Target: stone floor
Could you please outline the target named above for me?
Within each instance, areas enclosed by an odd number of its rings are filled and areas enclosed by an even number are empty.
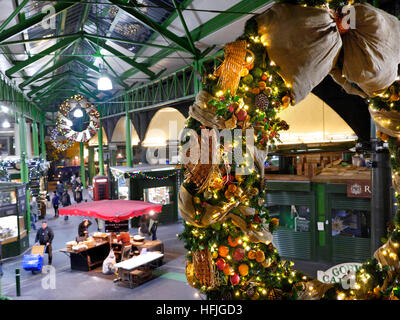
[[[180,223],[160,226],[157,233],[159,239],[164,242],[165,252],[164,265],[154,271],[152,280],[133,289],[128,288],[121,285],[113,283],[114,275],[106,276],[101,273],[101,268],[89,272],[71,271],[69,257],[58,250],[65,247],[66,242],[74,239],[77,234],[78,226],[83,218],[77,217],[71,217],[66,221],[61,217],[54,219],[53,209],[48,209],[47,218],[49,226],[53,229],[55,236],[53,243],[53,265],[56,271],[55,284],[55,289],[44,289],[48,283],[46,274],[39,274],[35,275],[22,269],[22,256],[9,259],[3,262],[4,275],[1,280],[1,294],[14,299],[38,299],[42,300],[65,299],[88,299],[93,300],[110,299],[123,300],[127,299],[134,300],[175,300],[204,299],[194,289],[187,284],[185,276],[185,250],[182,242],[177,239],[177,234],[181,232],[183,227]],[[316,277],[317,270],[327,270],[329,265],[313,262],[295,261],[295,268],[302,271],[311,276]],[[15,271],[17,268],[21,269],[21,297],[16,297]],[[88,232],[94,232],[97,228],[96,222],[92,219],[93,223]],[[34,243],[35,232],[31,231],[30,236],[30,245]],[[138,229],[130,229],[131,234],[136,234]],[[47,254],[44,261],[47,263]],[[40,221],[36,225],[40,227]]]

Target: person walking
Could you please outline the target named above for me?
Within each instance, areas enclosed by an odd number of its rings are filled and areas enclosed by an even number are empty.
[[[31,223],[31,225],[32,229],[36,231],[36,227],[35,223],[37,222],[38,218],[38,205],[36,199],[36,197],[32,197],[30,204]]]
[[[157,240],[157,236],[156,233],[158,226],[159,220],[158,213],[152,212],[154,213],[150,213],[150,220],[149,224],[150,234],[152,237],[152,241],[153,241]]]
[[[56,191],[60,198],[61,198],[64,192],[65,191],[64,186],[61,180],[59,180],[58,182],[57,180]]]
[[[59,217],[59,213],[58,208],[59,208],[60,198],[56,191],[54,191],[53,194],[52,203],[54,210],[54,217],[57,218]]]
[[[77,178],[76,179],[75,197],[75,201],[78,203],[82,202],[83,198],[82,194],[82,190],[83,184],[81,182],[79,177]]]
[[[71,205],[71,201],[70,196],[68,192],[68,189],[66,189],[62,195],[61,202],[63,207],[69,206]],[[64,220],[66,221],[68,220],[68,216],[66,215],[65,214]]]
[[[38,230],[35,239],[35,243],[39,243],[41,245],[45,245],[46,247],[46,251],[44,252],[48,254],[48,264],[51,265],[52,263],[52,242],[54,238],[54,234],[51,228],[47,226],[47,221],[43,219],[41,228]]]
[[[78,183],[77,179],[75,175],[73,175],[71,179],[71,184],[73,196],[74,201],[77,202],[76,193],[76,191]]]

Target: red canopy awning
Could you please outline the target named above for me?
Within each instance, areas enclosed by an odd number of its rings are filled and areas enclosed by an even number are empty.
[[[117,222],[129,219],[129,218],[153,212],[161,212],[162,208],[162,205],[155,204],[142,201],[130,200],[99,200],[101,201],[83,202],[85,203],[75,204],[59,209],[59,213],[62,215],[73,215],[98,218],[104,220]]]

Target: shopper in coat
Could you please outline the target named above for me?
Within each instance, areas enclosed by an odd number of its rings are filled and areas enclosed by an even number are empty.
[[[41,228],[37,231],[36,237],[35,239],[35,243],[39,243],[41,245],[45,245],[46,247],[46,253],[48,253],[48,264],[51,265],[52,263],[52,242],[54,238],[54,234],[51,228],[47,226],[47,221],[43,220]]]
[[[79,176],[77,179],[76,177],[75,192],[75,201],[78,203],[82,202],[83,198],[82,191],[83,184],[81,182]]]
[[[68,188],[67,191],[66,189],[62,195],[61,202],[63,207],[69,206],[71,205],[71,201],[70,196],[68,192]],[[68,220],[68,216],[66,214],[64,218],[65,221]]]
[[[60,198],[61,198],[64,192],[65,191],[64,186],[61,180],[60,180],[58,181],[57,182],[56,191]]]
[[[73,196],[74,201],[77,202],[76,194],[76,190],[78,183],[77,179],[75,175],[73,175],[71,179],[71,184]]]
[[[52,203],[54,210],[54,216],[55,218],[59,216],[59,211],[58,211],[60,200],[60,198],[56,191],[54,191],[53,194]]]
[[[153,241],[157,240],[157,236],[156,233],[158,226],[159,220],[158,213],[152,212],[154,213],[150,213],[150,220],[149,224],[150,234],[152,237],[152,241]]]
[[[32,199],[30,203],[30,210],[31,224],[31,228],[34,230],[36,230],[36,226],[35,223],[37,222],[38,218],[38,207],[35,196],[34,198],[33,196]]]

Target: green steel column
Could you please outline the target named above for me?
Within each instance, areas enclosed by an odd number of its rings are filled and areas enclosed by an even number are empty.
[[[37,123],[34,121],[32,124],[32,132],[33,138],[32,136],[33,146],[33,153],[34,157],[39,157],[40,154],[39,149],[39,143],[38,130]]]
[[[45,136],[45,132],[44,123],[42,122],[41,121],[39,126],[40,134],[40,139],[41,151],[41,155],[44,160],[46,159],[46,153]]]
[[[83,189],[86,189],[86,178],[85,174],[84,157],[84,145],[81,141],[80,144],[80,157],[81,181],[83,185]]]
[[[96,173],[94,157],[94,147],[88,147],[88,184],[90,185],[92,184],[92,180]]]
[[[125,97],[126,103],[125,101],[126,113],[125,125],[126,127],[126,156],[127,164],[125,164],[129,167],[132,167],[132,155],[131,136],[131,123],[129,115],[129,97],[126,93]]]
[[[98,146],[99,164],[99,175],[104,175],[104,166],[103,149],[103,139],[102,132],[103,128],[102,126],[102,122],[100,119],[100,125],[98,133]]]
[[[196,76],[194,76],[194,93],[197,94],[201,91],[202,87],[202,81]],[[202,62],[201,62],[198,60],[194,60],[193,64],[193,68],[200,76],[202,73]]]
[[[20,168],[21,175],[20,173],[22,183],[25,183],[26,185],[27,215],[26,214],[27,227],[29,233],[31,229],[31,224],[30,207],[29,202],[30,204],[30,190],[28,185],[29,181],[29,179],[28,168],[25,160],[26,158],[26,134],[25,129],[26,125],[24,116],[21,114],[19,119],[18,120],[19,129],[20,147],[21,170]]]

